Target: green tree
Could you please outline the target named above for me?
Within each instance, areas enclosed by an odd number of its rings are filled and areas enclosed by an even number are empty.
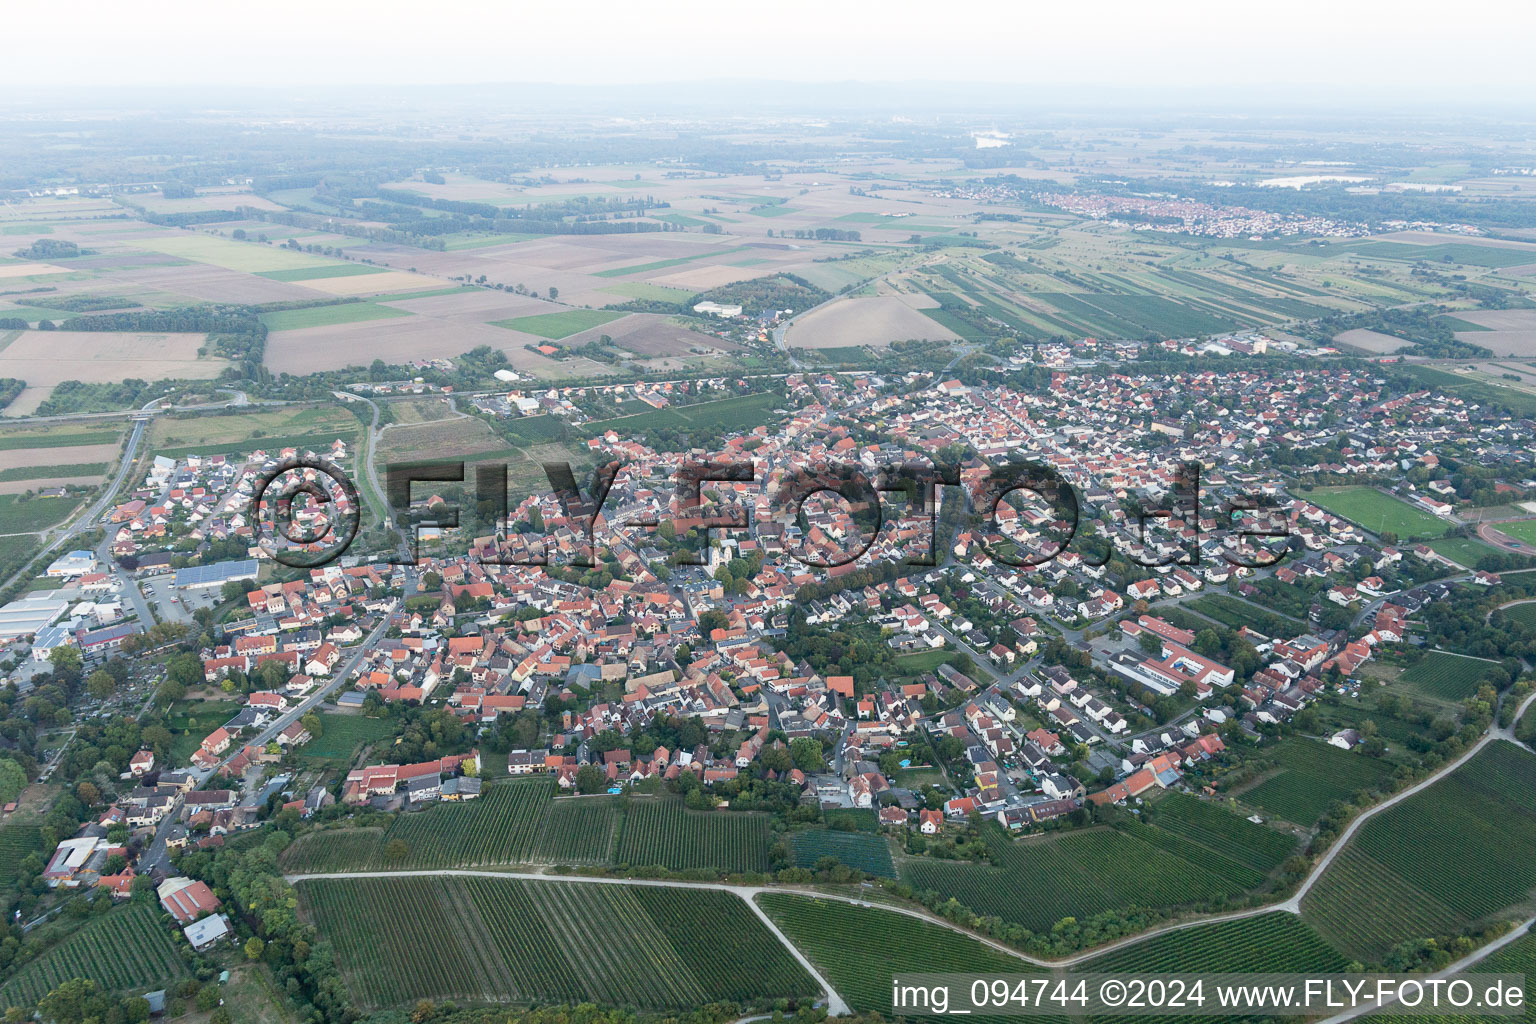
[[[264,943],[259,937],[253,936],[244,944],[244,952],[247,959],[253,962],[260,959],[263,954],[265,947]]]
[[[74,673],[80,670],[83,663],[79,650],[71,645],[62,645],[53,649],[49,655],[50,664],[57,671],[65,673]]]
[[[111,674],[102,669],[98,669],[90,674],[86,681],[87,693],[96,700],[103,700],[116,691],[117,681]]]
[[[593,794],[602,791],[606,786],[606,779],[604,773],[594,765],[589,764],[579,767],[576,776],[576,784],[578,791],[583,794]]]

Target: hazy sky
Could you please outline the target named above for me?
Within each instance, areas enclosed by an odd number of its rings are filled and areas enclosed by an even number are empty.
[[[15,3],[5,13],[6,57],[0,64],[0,85],[291,85],[540,82],[599,84],[739,78],[809,81],[949,81],[1188,88],[1323,87],[1492,101],[1536,99],[1536,5],[1526,0],[1367,0],[1290,0],[1257,4],[1240,0],[1102,0],[1098,2],[934,0],[780,0],[771,3],[565,0],[460,0],[454,4],[398,0],[274,0],[239,4],[201,0],[81,0],[67,5]]]

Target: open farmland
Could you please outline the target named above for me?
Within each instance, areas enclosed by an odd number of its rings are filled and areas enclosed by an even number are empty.
[[[82,503],[83,498],[73,497],[37,497],[27,498],[17,493],[0,493],[0,521],[5,524],[0,533],[34,533],[47,529],[62,521]]]
[[[1304,918],[1348,955],[1366,962],[1378,960],[1399,942],[1453,933],[1529,901],[1536,890],[1536,810],[1528,799],[1536,784],[1536,755],[1498,740],[1446,778],[1370,819],[1307,895],[1302,906]]]
[[[154,903],[134,903],[94,918],[25,964],[0,990],[0,1006],[31,1006],[62,982],[77,978],[89,978],[102,990],[128,994],[163,987],[189,975],[188,971],[172,939],[168,920]]]
[[[393,424],[387,427],[380,436],[375,458],[381,465],[393,461],[457,460],[505,448],[505,444],[482,419],[470,417],[457,417],[437,421],[403,425]]]
[[[1527,309],[1487,310],[1457,313],[1457,317],[1483,329],[1457,333],[1457,339],[1489,349],[1494,355],[1521,358],[1536,358],[1536,310]]]
[[[897,296],[870,296],[840,299],[814,310],[794,322],[785,335],[786,344],[795,348],[813,349],[864,346],[884,347],[893,341],[910,340],[952,341],[959,336]]]
[[[1399,682],[1426,696],[1449,702],[1458,702],[1476,693],[1479,685],[1489,672],[1500,667],[1498,663],[1439,651],[1432,651],[1398,677]]]
[[[536,315],[496,321],[494,325],[553,340],[558,340],[620,319],[625,314],[600,310],[572,309],[562,312]]]
[[[1125,830],[1096,829],[1017,840],[988,825],[987,838],[999,867],[924,858],[907,858],[901,866],[901,877],[916,888],[951,896],[978,914],[995,916],[1036,931],[1047,931],[1064,917],[1088,918],[1098,913],[1140,906],[1172,906],[1202,904],[1242,893],[1251,877],[1238,882],[1213,872],[1204,848],[1186,847],[1181,855]]]
[[[960,972],[982,974],[1033,974],[1041,969],[942,926],[888,910],[788,893],[766,892],[756,897],[759,905],[856,1012],[877,1012],[906,1019],[931,1019],[893,1010],[891,978],[914,973]]]
[[[159,416],[149,426],[146,443],[150,450],[175,455],[195,452],[207,454],[249,452],[259,449],[273,451],[286,446],[328,447],[336,439],[352,442],[360,432],[359,420],[345,409],[333,405],[250,412],[237,409],[224,413],[187,417]]]
[[[1277,912],[1233,921],[1220,922],[1161,935],[1088,961],[1081,969],[1088,972],[1189,973],[1286,972],[1343,972],[1349,961],[1302,921],[1290,913]]]
[[[1258,784],[1236,795],[1240,801],[1265,813],[1307,827],[1313,826],[1332,803],[1349,798],[1358,791],[1372,789],[1390,775],[1390,765],[1311,740],[1293,737],[1282,740],[1264,754],[1277,763],[1278,770]]]
[[[409,316],[407,312],[387,306],[363,302],[350,302],[341,304],[286,310],[263,314],[261,319],[271,331],[287,331]]]
[[[1339,487],[1322,487],[1300,493],[1301,497],[1374,533],[1393,532],[1401,539],[1440,537],[1450,530],[1450,523],[1371,487],[1354,485]]]
[[[126,332],[57,331],[26,331],[0,351],[0,377],[13,377],[27,381],[27,389],[4,410],[8,416],[30,415],[51,394],[55,386],[69,379],[98,384],[133,379],[214,379],[228,364],[226,360],[198,354],[206,339],[204,335]]]
[[[347,836],[347,830],[310,833],[285,850],[282,860],[285,870],[299,872],[396,868],[455,868],[534,861],[539,827],[552,799],[553,783],[548,779],[505,781],[487,787],[479,799],[461,803],[443,803],[420,811],[396,816],[382,833],[368,829],[369,841],[348,837],[342,850],[336,836]],[[391,858],[386,850],[395,839],[405,843],[404,854]]]
[[[832,857],[844,865],[878,876],[894,878],[896,874],[888,844],[885,837],[862,832],[850,832],[825,829],[813,829],[793,834],[791,843],[797,867],[814,869],[823,857]]]
[[[285,871],[302,872],[468,867],[528,863],[575,864],[608,862],[619,818],[617,803],[608,799],[554,799],[553,781],[547,778],[501,781],[488,787],[477,801],[443,804],[395,817],[386,829],[333,829],[307,834],[284,851],[282,861]],[[391,857],[390,844],[397,839],[406,845],[401,856]]]
[[[701,870],[728,873],[762,872],[768,869],[768,818],[763,815],[724,811],[700,812],[686,810],[679,800],[664,798],[632,801],[621,826],[615,858],[618,863],[633,866],[659,866],[675,871]]]
[[[745,432],[772,420],[772,410],[783,402],[782,397],[772,391],[688,405],[677,405],[585,424],[580,430],[586,437],[597,436],[610,428],[622,435],[661,429],[730,431]]]
[[[711,1001],[759,1005],[778,997],[813,995],[816,984],[738,897],[730,893],[560,881],[547,882],[479,877],[407,877],[311,880],[298,883],[302,911],[336,949],[338,964],[356,1000],[372,1008],[402,1006],[424,999],[506,1004],[590,1002],[655,1010],[691,1010]]]
[[[1524,935],[1470,967],[1466,973],[1487,974],[1519,974],[1525,977],[1525,996],[1523,1012],[1516,1016],[1469,1015],[1461,1013],[1429,1014],[1425,1013],[1405,1014],[1373,1013],[1368,1018],[1372,1024],[1492,1024],[1503,1022],[1519,1022],[1523,1024],[1536,1024],[1536,935],[1527,929]]]
[[[44,848],[39,824],[32,818],[20,816],[19,812],[0,825],[0,887],[7,887],[15,881],[22,860],[33,852],[41,853]]]

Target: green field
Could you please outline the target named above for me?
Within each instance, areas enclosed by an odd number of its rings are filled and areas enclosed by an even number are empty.
[[[1446,778],[1368,820],[1303,900],[1303,918],[1346,954],[1367,963],[1380,960],[1396,943],[1450,934],[1529,901],[1536,890],[1536,808],[1529,797],[1536,788],[1536,755],[1498,740]]]
[[[558,313],[542,314],[495,321],[493,325],[554,340],[558,340],[620,319],[627,313],[585,309],[571,309]]]
[[[91,919],[54,946],[34,957],[27,958],[24,966],[0,988],[0,1006],[31,1006],[63,982],[77,978],[88,978],[107,991],[137,994],[153,989],[165,987],[190,974],[172,939],[169,922],[154,903],[135,903]]]
[[[0,887],[8,886],[14,882],[21,861],[32,852],[43,852],[43,843],[39,825],[34,820],[14,816],[0,825]]]
[[[1499,668],[1498,663],[1431,650],[1422,659],[1399,676],[1398,681],[1422,695],[1445,701],[1457,702],[1476,694],[1480,682],[1492,670]]]
[[[136,240],[132,243],[134,247],[246,273],[261,273],[270,271],[306,269],[329,265],[323,258],[294,251],[279,245],[229,240],[198,232],[180,232],[173,235]]]
[[[1349,962],[1300,919],[1289,913],[1277,912],[1233,921],[1220,922],[1164,934],[1090,960],[1080,968],[1085,972],[1196,973],[1289,972],[1304,973],[1344,972]]]
[[[1304,632],[1307,627],[1299,621],[1225,594],[1211,593],[1189,603],[1183,607],[1235,629],[1247,626],[1275,639],[1289,638]]]
[[[1536,415],[1536,394],[1506,386],[1496,381],[1465,376],[1433,366],[1409,364],[1400,368],[1435,389],[1469,402],[1507,406],[1519,414],[1526,416]]]
[[[877,1012],[898,1020],[898,1013],[892,1005],[892,978],[912,973],[1033,974],[1041,969],[941,925],[892,911],[787,893],[765,892],[757,897],[760,906],[856,1012]],[[938,1018],[917,1016],[905,1010],[899,1012],[900,1019],[929,1020]]]
[[[1428,546],[1437,553],[1451,559],[1469,569],[1475,569],[1482,558],[1500,553],[1497,549],[1477,539],[1460,537],[1443,537],[1429,542]]]
[[[1253,822],[1217,803],[1186,794],[1170,793],[1154,804],[1153,826],[1182,836],[1253,870],[1266,874],[1276,868],[1295,850],[1297,842],[1294,836]]]
[[[821,858],[831,856],[847,866],[875,875],[892,878],[896,876],[888,843],[882,836],[859,832],[848,832],[823,829],[813,829],[793,834],[791,844],[797,867],[814,869]]]
[[[355,870],[453,868],[526,863],[587,863],[604,861],[610,848],[616,810],[611,800],[593,804],[596,809],[579,816],[569,816],[562,808],[567,801],[553,801],[554,781],[547,777],[500,781],[486,787],[480,799],[464,802],[448,802],[395,816],[386,829],[350,829],[317,831],[302,836],[282,854],[284,870],[295,873]],[[552,814],[568,825],[580,825],[580,829],[547,831],[546,821]],[[405,843],[404,855],[392,858],[387,850],[395,839]]]
[[[1471,967],[1469,972],[1479,974],[1522,974],[1526,977],[1524,1010],[1516,1016],[1505,1016],[1458,1014],[1432,1014],[1392,1015],[1384,1013],[1373,1013],[1366,1019],[1372,1024],[1536,1024],[1536,935],[1528,930],[1524,935]]]
[[[684,289],[641,282],[622,282],[603,287],[603,291],[627,298],[634,298],[662,302],[681,303],[691,297],[694,293]]]
[[[0,450],[53,448],[114,443],[122,439],[122,430],[99,430],[85,431],[67,428],[55,428],[46,430],[20,431],[0,433]]]
[[[364,264],[347,263],[310,267],[285,269],[260,272],[258,276],[282,282],[300,282],[304,281],[376,274],[385,272],[390,268],[378,267]]]
[[[1433,538],[1442,536],[1451,528],[1450,524],[1401,500],[1366,486],[1320,487],[1309,492],[1303,491],[1299,496],[1374,533],[1391,532],[1397,534],[1400,540],[1415,538]]]
[[[83,463],[9,468],[0,471],[0,482],[7,481],[47,480],[57,478],[95,476],[104,475],[109,467],[107,463]]]
[[[1202,904],[1236,896],[1257,880],[1257,873],[1228,864],[1226,873],[1217,873],[1213,851],[1192,843],[1180,843],[1172,832],[1143,826],[1135,830],[1093,829],[1015,840],[989,825],[986,832],[997,867],[917,857],[903,862],[900,876],[915,888],[953,897],[979,915],[994,916],[1036,931],[1047,931],[1064,917],[1084,919],[1106,911]]]
[[[292,330],[410,316],[409,312],[369,302],[350,302],[267,313],[261,315],[262,322],[272,331]]]
[[[1530,628],[1536,628],[1536,603],[1525,603],[1504,608],[1503,613],[1506,618]]]
[[[1390,774],[1390,765],[1308,739],[1295,737],[1282,740],[1264,754],[1278,763],[1280,771],[1237,796],[1239,800],[1270,815],[1308,827],[1313,826],[1333,802],[1347,799],[1358,791],[1374,787]]]
[[[615,859],[620,864],[640,867],[658,865],[672,871],[703,870],[731,873],[762,872],[768,870],[768,818],[763,815],[724,811],[698,812],[686,810],[675,798],[632,800],[620,829]]]
[[[0,533],[34,533],[48,528],[62,521],[82,503],[83,499],[75,497],[34,497],[24,500],[20,494],[0,494]]]
[[[701,429],[746,432],[771,420],[771,410],[783,403],[782,397],[772,391],[713,401],[651,410],[642,413],[589,423],[582,428],[586,436],[596,436],[610,429],[622,434],[633,434],[647,430],[670,429]]]
[[[361,745],[375,742],[393,735],[395,724],[391,720],[370,718],[360,715],[320,714],[321,735],[298,749],[298,756],[303,759],[350,762]]]
[[[1536,547],[1536,518],[1511,522],[1498,523],[1497,529],[1501,532],[1532,547]]]
[[[879,832],[879,822],[875,811],[870,809],[835,807],[822,809],[823,820],[829,826],[835,826],[871,833]]]
[[[692,1010],[712,1001],[761,1006],[780,996],[812,996],[816,984],[737,896],[728,892],[556,881],[543,882],[479,877],[404,877],[398,878],[310,880],[298,884],[302,911],[335,948],[338,965],[356,1001],[370,1008],[405,1006],[419,999],[452,1000],[479,1004],[592,1003],[652,1010]]]
[[[725,249],[712,249],[692,256],[673,258],[636,265],[609,269],[595,272],[592,276],[607,278],[627,276],[683,265],[697,260],[727,255],[749,250],[751,246],[738,246]]]

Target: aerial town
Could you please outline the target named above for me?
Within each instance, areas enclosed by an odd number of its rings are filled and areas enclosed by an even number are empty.
[[[1512,122],[1461,138],[1438,120],[1370,131],[1321,122],[1304,142],[1288,126],[1191,115],[1176,129],[1130,120],[938,111],[837,121],[745,114],[728,129],[673,115],[486,115],[428,102],[353,96],[345,114],[123,113],[76,121],[0,115],[0,366],[0,1003],[8,1024],[572,1024],[886,1021],[997,1011],[913,976],[1536,976],[1536,712],[1536,228],[1517,171],[1536,159]],[[1113,1016],[1106,1002],[1065,1003],[1062,1012]]]

